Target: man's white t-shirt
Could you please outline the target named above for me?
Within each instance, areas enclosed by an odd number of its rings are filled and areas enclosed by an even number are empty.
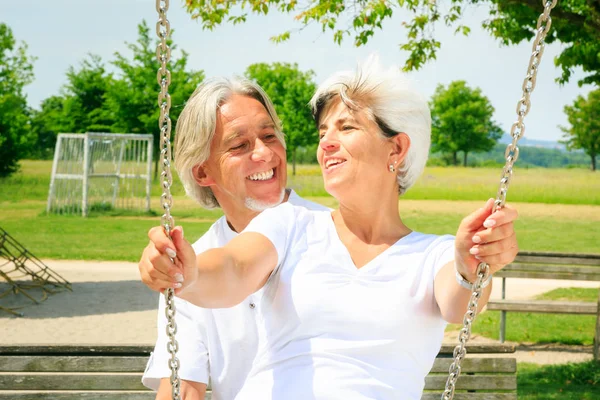
[[[287,203],[265,211],[252,221],[245,230],[262,233],[274,244],[278,254],[278,265],[263,288],[255,295],[263,297],[257,301],[258,349],[253,366],[235,400],[337,400],[341,399],[364,400],[421,399],[425,379],[440,348],[446,323],[442,317],[434,296],[434,278],[441,267],[454,259],[454,238],[413,232],[401,239],[361,268],[356,268],[347,249],[339,239],[330,211],[310,211]]]
[[[258,334],[256,320],[256,313],[260,300],[260,293],[255,293],[235,307],[223,309],[206,309],[195,306],[179,298],[175,297],[177,332],[176,337],[179,347],[177,355],[180,361],[179,375],[182,379],[204,383],[211,382],[213,400],[232,400],[242,386],[251,368],[258,349]],[[172,375],[167,363],[171,356],[167,351],[168,338],[166,334],[165,300],[162,293],[159,297],[159,307],[157,319],[157,342],[148,362],[142,381],[145,386],[154,390],[158,389],[161,378],[166,378]],[[211,248],[222,247],[237,235],[229,226],[225,217],[220,217],[193,246],[197,254]],[[301,198],[292,190],[287,202],[295,205],[315,210],[328,210],[323,206]]]

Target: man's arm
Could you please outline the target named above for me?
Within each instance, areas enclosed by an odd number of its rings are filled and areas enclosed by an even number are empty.
[[[183,380],[208,383],[210,373],[206,334],[206,322],[204,310],[196,308],[180,299],[175,298],[177,312],[175,317],[178,329],[177,338],[179,349],[177,355],[180,361],[179,375]],[[166,332],[167,321],[165,314],[165,303],[164,296],[160,295],[157,319],[157,341],[142,378],[142,383],[147,387],[158,392],[161,383],[161,379],[169,377],[171,373],[169,366],[170,354],[167,350],[169,338]]]
[[[184,380],[181,380],[180,392],[182,400],[204,400],[206,392],[207,384]],[[170,381],[170,378],[162,378],[160,384],[155,400],[172,400],[172,389]]]

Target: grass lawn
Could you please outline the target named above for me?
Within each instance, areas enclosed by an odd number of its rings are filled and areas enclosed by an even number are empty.
[[[90,217],[45,215],[45,201],[25,200],[20,202],[1,202],[0,225],[37,256],[41,258],[136,261],[147,242],[146,234],[149,228],[159,224],[159,207],[156,200],[153,206],[156,215],[144,215],[113,212],[105,214],[92,213]],[[518,204],[521,215],[516,224],[521,249],[535,251],[552,251],[600,253],[600,243],[597,239],[599,235],[593,233],[599,230],[600,215],[574,218],[572,214],[588,212],[577,209],[598,206],[569,206],[569,216],[553,215],[553,209],[568,206],[546,205],[536,205]],[[432,200],[407,201],[400,201],[404,221],[414,230],[439,234],[454,234],[462,217],[479,206],[477,202],[443,202]],[[202,235],[221,214],[220,210],[204,210],[185,197],[175,197],[173,213],[176,223],[182,225],[189,240],[194,240]],[[334,201],[330,198],[312,198],[316,201],[331,206]],[[533,212],[529,215],[522,209],[529,209]]]
[[[600,362],[589,361],[589,362],[542,366],[528,363],[519,363],[517,367],[518,395],[519,400],[596,400],[600,398]]]
[[[517,163],[508,194],[508,201],[523,203],[565,204],[581,204],[600,205],[600,173],[582,169],[520,169]],[[495,197],[502,169],[491,168],[427,167],[417,182],[405,195],[404,199],[423,200],[484,200],[490,197]],[[298,167],[296,177],[288,174],[291,186],[304,196],[328,196],[323,187],[319,166],[313,165],[303,165]]]
[[[506,340],[510,342],[523,343],[556,343],[578,345],[593,345],[596,320],[596,316],[590,315],[550,314],[537,313],[507,312],[506,323]],[[535,297],[540,300],[556,300],[571,301],[598,302],[598,289],[590,288],[559,288]],[[477,316],[472,326],[472,332],[499,341],[500,311],[486,311]],[[447,326],[449,331],[459,330],[462,326],[454,324]]]
[[[546,400],[550,399],[571,400],[593,400],[600,399],[600,362],[590,361],[581,363],[571,363],[556,365],[543,365],[527,363],[517,363],[518,396],[519,400]],[[595,316],[526,313],[508,312],[507,317],[506,333],[508,341],[523,343],[554,343],[588,345],[593,344],[596,320]],[[594,302],[598,301],[598,289],[582,288],[559,288],[538,296],[537,299],[546,300],[583,301]],[[486,311],[477,317],[472,326],[472,332],[491,338],[498,339],[500,313],[495,311]],[[460,325],[450,325],[448,330],[458,330]]]
[[[522,203],[567,204],[577,204],[600,205],[600,173],[582,169],[547,169],[541,168],[521,169],[516,165],[508,196],[508,201]],[[499,183],[501,168],[427,167],[415,185],[403,198],[415,200],[483,200],[495,196]],[[36,200],[46,200],[50,181],[52,161],[39,161],[25,160],[21,162],[21,171],[8,178],[0,179],[0,191],[2,201],[18,202],[23,199]],[[297,190],[302,196],[326,197],[330,196],[324,191],[320,170],[317,165],[299,165],[295,176],[291,176],[291,167],[288,171],[289,186]],[[172,191],[174,195],[184,195],[183,189],[175,173]],[[152,188],[153,197],[158,197],[161,191],[159,183],[154,181]]]
[[[74,216],[45,215],[45,210],[52,161],[23,161],[21,172],[0,181],[0,225],[40,258],[115,260],[136,261],[147,242],[146,233],[150,227],[159,224],[161,209],[158,201],[160,190],[158,183],[153,185],[152,212],[148,214],[116,211],[92,214],[86,219]],[[524,169],[511,187],[510,199],[517,202],[519,193],[529,193],[531,188],[541,188],[536,196],[522,197],[522,203],[515,203],[521,216],[516,225],[521,250],[600,253],[600,243],[597,239],[600,234],[600,174],[578,169],[560,170]],[[454,168],[427,168],[419,183],[400,202],[401,213],[408,226],[415,230],[439,234],[453,234],[463,217],[477,208],[494,193],[499,172],[494,169]],[[175,175],[173,184],[174,204],[173,213],[176,223],[184,226],[187,239],[194,240],[203,234],[214,221],[222,215],[220,210],[204,210],[184,195],[181,185]],[[322,191],[322,182],[318,166],[299,166],[297,175],[290,178],[290,183],[301,195],[334,208],[337,201]],[[311,192],[318,187],[316,196]],[[529,186],[519,188],[518,183]]]

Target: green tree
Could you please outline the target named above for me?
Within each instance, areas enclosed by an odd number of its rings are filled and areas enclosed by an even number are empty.
[[[63,127],[72,133],[97,132],[110,132],[111,127],[114,123],[114,119],[105,107],[106,97],[109,90],[113,83],[112,74],[108,73],[100,56],[90,54],[87,59],[83,60],[79,68],[70,67],[67,72],[67,83],[63,89],[65,99],[63,107],[64,112],[71,124]]]
[[[566,105],[564,110],[567,115],[570,127],[560,127],[565,134],[562,142],[566,144],[568,149],[582,149],[591,159],[591,170],[596,171],[596,157],[600,152],[600,121],[598,117],[600,114],[600,88],[589,93],[587,98],[580,96],[576,99],[572,106]]]
[[[293,175],[296,175],[296,156],[298,147],[304,146],[316,143],[318,138],[310,108],[308,104],[316,89],[316,85],[313,81],[314,71],[301,72],[298,68],[298,64],[280,63],[267,64],[259,63],[248,66],[245,73],[247,77],[257,82],[267,93],[271,99],[281,120],[286,138],[287,154],[291,158]]]
[[[27,153],[33,141],[29,125],[29,110],[23,88],[33,80],[33,64],[34,58],[27,55],[27,47],[25,43],[17,44],[11,29],[5,23],[0,23],[0,177],[5,177],[17,171],[19,167],[18,161]]]
[[[52,156],[55,146],[58,133],[72,132],[72,121],[66,113],[64,109],[66,100],[64,96],[56,95],[45,99],[42,101],[40,110],[34,110],[31,120],[32,128],[36,138],[36,143],[29,156],[46,159]]]
[[[596,0],[560,0],[552,12],[552,25],[545,42],[550,43],[557,41],[562,44],[562,52],[555,58],[555,64],[562,69],[561,76],[557,79],[561,84],[568,82],[575,68],[579,67],[588,74],[577,83],[581,86],[587,84],[600,84],[600,18],[600,3]],[[536,34],[535,28],[542,9],[542,2],[534,0],[467,0],[470,4],[488,2],[492,4],[490,19],[483,22],[484,28],[506,45],[517,44],[524,40],[531,40]]]
[[[445,153],[452,156],[451,161],[454,165],[458,165],[458,152],[463,152],[463,165],[467,166],[467,157],[469,152],[485,152],[491,150],[502,134],[502,130],[492,119],[494,108],[486,97],[482,94],[480,89],[470,89],[464,81],[453,81],[447,88],[442,85],[438,86],[431,100],[432,126],[432,151]]]
[[[435,58],[442,43],[435,36],[435,25],[441,23],[453,28],[456,33],[468,35],[471,29],[460,21],[470,6],[476,7],[484,3],[491,7],[490,17],[482,22],[483,27],[506,44],[518,43],[533,38],[538,18],[543,8],[541,0],[453,0],[444,8],[440,6],[438,1],[424,0],[312,0],[305,2],[294,0],[233,0],[227,1],[205,0],[186,0],[186,7],[192,17],[201,21],[204,28],[212,29],[224,22],[243,23],[249,13],[266,15],[273,10],[294,15],[294,20],[306,26],[312,23],[319,25],[323,32],[330,31],[336,44],[350,37],[356,46],[365,45],[377,30],[382,29],[383,22],[395,13],[402,13],[407,16],[402,24],[407,29],[407,36],[399,48],[409,53],[405,66],[406,70],[418,69],[427,61]],[[553,12],[553,25],[546,42],[560,41],[564,46],[562,53],[554,60],[562,70],[561,82],[567,82],[574,68],[580,67],[589,74],[578,83],[600,83],[600,7],[597,0],[560,0]],[[277,43],[290,38],[292,31],[285,31],[271,39]]]
[[[156,47],[159,40],[152,40],[150,34],[150,28],[144,20],[138,27],[138,39],[136,43],[126,43],[132,54],[131,60],[117,52],[115,55],[116,59],[113,63],[118,69],[117,77],[110,87],[107,96],[107,107],[115,118],[115,122],[112,128],[112,132],[139,133],[150,133],[154,135],[155,178],[158,170],[160,131],[158,127],[159,108],[156,101],[160,87],[157,82],[157,72],[159,65],[156,56]],[[182,50],[180,58],[175,58],[173,52],[168,67],[171,74],[171,83],[169,88],[172,104],[170,115],[174,125],[187,99],[203,79],[204,75],[202,71],[187,71],[188,53]],[[177,48],[169,44],[172,51]]]
[[[59,95],[51,96],[43,101],[39,110],[34,110],[31,118],[32,130],[36,137],[36,142],[32,149],[29,156],[47,158],[52,154],[58,133],[110,132],[114,123],[114,119],[106,106],[106,99],[107,93],[113,82],[112,74],[108,73],[104,64],[100,57],[95,55],[90,55],[81,62],[78,68],[71,66],[67,72],[67,83],[62,87]]]

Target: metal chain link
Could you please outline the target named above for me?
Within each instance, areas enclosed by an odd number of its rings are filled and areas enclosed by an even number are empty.
[[[494,212],[504,207],[509,186],[513,171],[513,165],[517,160],[520,153],[516,143],[524,134],[525,130],[524,119],[531,107],[530,97],[535,87],[538,69],[544,50],[544,40],[550,29],[552,21],[550,15],[551,11],[557,5],[557,0],[541,1],[545,9],[538,19],[535,38],[526,77],[522,85],[523,93],[522,97],[518,102],[516,111],[518,118],[511,128],[512,141],[507,147],[505,154],[506,163],[503,169],[499,187],[494,205]],[[444,391],[441,397],[442,400],[453,400],[456,382],[461,372],[461,363],[466,355],[466,344],[470,337],[472,323],[477,313],[478,303],[482,293],[482,284],[487,278],[489,274],[489,264],[480,262],[477,269],[477,278],[473,286],[473,291],[463,321],[463,326],[459,334],[459,343],[453,351],[453,361],[449,369],[449,374]]]
[[[174,220],[171,215],[172,197],[170,190],[172,184],[171,163],[172,158],[171,143],[171,120],[169,115],[171,104],[171,99],[168,89],[171,82],[171,74],[167,67],[171,54],[171,50],[167,43],[170,33],[170,24],[166,16],[169,5],[169,0],[156,0],[156,8],[159,18],[156,24],[156,32],[160,41],[156,50],[156,57],[160,63],[160,67],[157,72],[157,81],[160,86],[160,91],[158,95],[158,105],[160,109],[159,123],[160,133],[160,149],[162,169],[161,176],[162,187],[161,204],[164,210],[161,220],[161,224],[164,228],[166,234],[170,236],[171,231],[174,227]],[[165,312],[167,320],[166,332],[169,339],[167,349],[171,356],[169,363],[171,373],[170,380],[172,388],[172,400],[180,400],[179,361],[177,357],[178,345],[175,337],[177,329],[175,318],[176,309],[174,301],[174,290],[170,288],[165,291],[166,305]]]

